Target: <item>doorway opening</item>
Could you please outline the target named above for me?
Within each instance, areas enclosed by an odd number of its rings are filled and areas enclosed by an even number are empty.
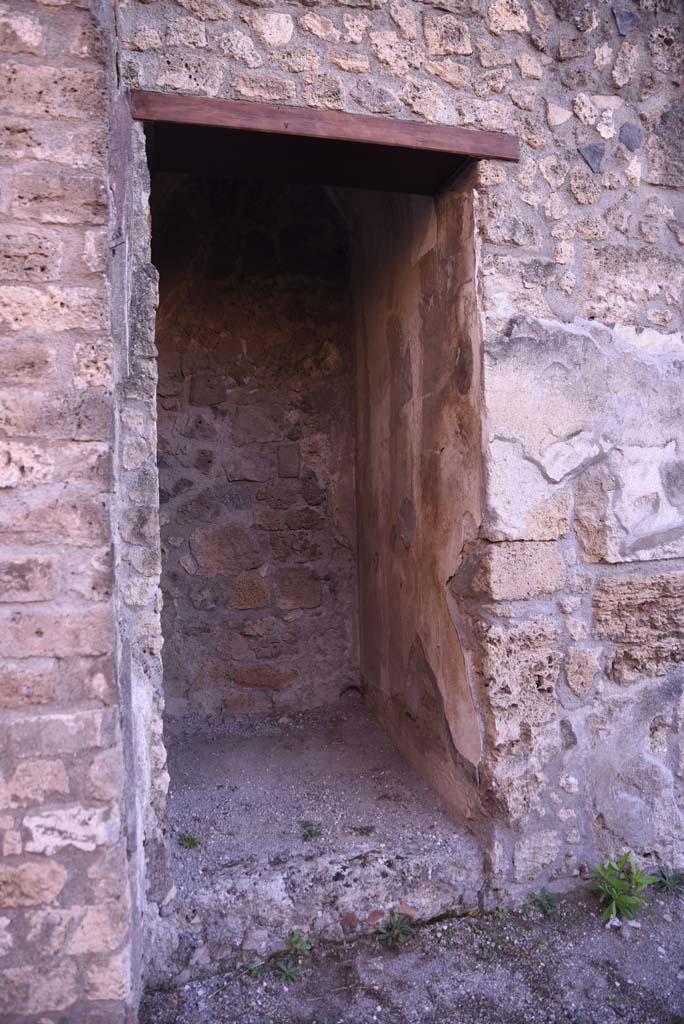
[[[153,260],[161,277],[156,333],[158,356],[158,424],[164,651],[165,738],[171,779],[167,830],[176,898],[171,906],[182,945],[172,973],[202,971],[238,950],[274,951],[292,929],[329,938],[375,929],[390,910],[424,919],[476,905],[482,880],[482,852],[474,836],[483,817],[476,774],[482,747],[481,724],[460,616],[451,586],[465,547],[477,532],[481,487],[478,329],[472,191],[467,182],[438,198],[331,186],[321,180],[283,182],[275,171],[247,179],[214,167],[206,174],[151,160]]]

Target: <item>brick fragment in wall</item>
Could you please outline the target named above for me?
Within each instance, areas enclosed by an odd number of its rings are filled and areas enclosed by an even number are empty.
[[[242,687],[275,691],[280,691],[288,688],[296,681],[296,674],[294,670],[281,668],[274,665],[261,664],[259,665],[235,667],[232,672],[233,678],[237,686]]]

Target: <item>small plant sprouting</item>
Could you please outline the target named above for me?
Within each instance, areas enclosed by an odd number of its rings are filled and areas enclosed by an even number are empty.
[[[646,902],[642,894],[650,886],[659,882],[658,876],[647,874],[635,866],[632,854],[628,851],[616,861],[610,860],[603,864],[597,865],[587,886],[587,890],[597,896],[600,903],[606,904],[602,917],[605,922],[621,916],[628,920],[634,919]]]
[[[363,836],[369,836],[373,834],[376,830],[376,826],[371,824],[369,825],[359,825],[351,827],[351,832],[356,835]]]
[[[397,946],[401,945],[409,938],[415,934],[415,930],[411,925],[408,918],[391,911],[386,925],[376,931],[376,939],[385,943],[389,946]]]
[[[184,849],[197,849],[200,845],[200,840],[193,833],[185,832],[179,834],[178,841],[179,845]]]
[[[499,921],[503,922],[507,920],[509,913],[508,907],[503,906],[496,907],[494,912]]]
[[[309,956],[312,951],[312,945],[306,939],[300,929],[296,929],[287,935],[285,940],[292,954],[301,959]]]
[[[305,819],[300,821],[301,833],[301,837],[304,842],[309,842],[321,836],[322,832],[321,824]]]
[[[250,978],[257,979],[263,976],[266,972],[269,966],[267,961],[262,961],[264,962],[254,963],[247,967],[246,972]]]
[[[283,981],[289,983],[293,983],[297,981],[299,977],[296,964],[291,960],[287,960],[285,961],[279,961],[274,968],[274,973]]]
[[[656,876],[657,880],[656,885],[657,889],[672,895],[680,895],[684,894],[684,871],[669,868],[665,866],[659,866],[656,871]]]
[[[558,894],[548,892],[544,887],[540,892],[532,894],[531,899],[532,904],[543,913],[545,917],[551,920],[556,920],[560,898]]]

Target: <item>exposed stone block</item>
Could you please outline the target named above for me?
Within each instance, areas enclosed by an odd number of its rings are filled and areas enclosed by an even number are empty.
[[[198,528],[193,534],[190,541],[190,548],[197,562],[199,572],[208,578],[257,568],[265,559],[257,538],[253,533],[241,526],[228,524]]]
[[[94,906],[72,906],[68,908],[34,911],[27,914],[27,941],[44,955],[54,956],[65,953],[71,957],[114,952],[125,937],[128,925],[126,901],[106,901]]]
[[[66,867],[56,862],[42,858],[29,861],[18,866],[0,865],[0,907],[29,907],[45,905],[53,903],[61,893],[67,878]]]
[[[47,339],[43,341],[27,341],[19,342],[13,339],[13,343],[8,345],[0,344],[0,374],[6,386],[19,385],[43,385],[50,382],[54,374],[56,349]]]
[[[0,958],[6,956],[11,950],[14,944],[11,928],[12,920],[8,917],[0,917]]]
[[[316,608],[321,604],[322,596],[321,581],[317,573],[305,567],[293,567],[280,570],[277,576],[277,601],[278,607],[283,609]]]
[[[320,39],[336,42],[340,37],[340,33],[334,22],[328,17],[321,15],[314,11],[310,11],[298,20],[301,28]]]
[[[300,451],[298,443],[288,443],[278,447],[278,472],[280,477],[287,478],[295,478],[299,476],[300,470]]]
[[[24,807],[42,803],[50,795],[63,795],[69,793],[69,784],[64,763],[58,760],[43,759],[41,760],[27,760],[19,763],[12,774],[5,780],[0,779],[0,808]]]
[[[233,5],[227,0],[178,0],[181,6],[190,11],[199,18],[204,21],[229,21],[233,16]]]
[[[0,1012],[7,1014],[10,1019],[25,1015],[42,1014],[46,1012],[60,1012],[71,1006],[79,997],[77,963],[69,960],[37,970],[34,965],[12,968],[0,972]]]
[[[8,158],[16,160],[26,159],[56,163],[71,169],[100,170],[103,164],[106,150],[106,130],[99,118],[96,124],[71,122],[69,133],[62,132],[55,119],[37,122],[26,115],[21,117],[3,116],[3,121],[0,125],[0,143]]]
[[[156,77],[156,84],[163,88],[175,89],[182,92],[216,94],[224,78],[224,68],[219,61],[200,54],[165,52],[160,60]]]
[[[496,0],[487,7],[487,25],[492,34],[499,35],[504,32],[512,32],[523,33],[528,31],[529,27],[527,16],[523,7],[519,0]]]
[[[270,603],[270,594],[269,587],[265,580],[258,575],[250,574],[242,574],[236,578],[233,592],[230,602],[230,607],[234,609],[257,609],[267,607]]]
[[[45,290],[17,285],[0,286],[0,322],[13,331],[28,330],[41,333],[53,331],[84,330],[101,330],[108,328],[108,306],[105,292],[97,288],[48,286]]]
[[[253,31],[261,43],[268,47],[280,47],[285,45],[290,41],[294,28],[293,18],[288,14],[271,11],[257,11],[245,16]]]
[[[113,644],[113,631],[109,607],[103,605],[95,608],[89,607],[71,611],[27,608],[19,610],[0,609],[0,655],[11,658],[44,657],[48,656],[65,657],[76,655],[101,655],[109,652]]]
[[[39,232],[22,228],[4,228],[0,232],[0,269],[4,282],[39,282],[54,281],[58,276],[60,270],[62,253],[62,245],[58,237],[53,233],[43,231]]]
[[[487,545],[474,586],[488,598],[496,601],[529,599],[541,595],[554,593],[563,588],[565,581],[565,566],[555,542],[543,542],[530,541],[513,543],[505,542]]]
[[[49,756],[81,752],[90,749],[97,749],[110,746],[116,738],[116,719],[111,710],[94,709],[81,711],[45,713],[25,716],[14,721],[10,727],[10,735],[18,757]]]
[[[130,948],[126,949],[110,958],[104,963],[90,965],[86,972],[86,996],[92,1000],[106,1000],[111,1001],[128,999],[131,991],[131,973]]]
[[[120,798],[123,790],[122,756],[119,747],[112,747],[95,755],[86,777],[86,786],[89,797],[93,800],[107,802],[114,801]]]
[[[166,25],[164,40],[167,45],[173,46],[204,47],[207,41],[205,24],[193,18],[187,17],[173,20]]]
[[[610,673],[617,682],[629,682],[639,678],[666,674],[684,661],[684,628],[681,615],[684,598],[684,572],[649,575],[632,575],[624,577],[600,579],[595,592],[593,606],[597,636],[611,640],[615,646]]]
[[[653,125],[647,139],[646,150],[649,160],[648,171],[645,178],[649,183],[677,188],[684,188],[684,159],[681,142],[684,129],[684,102],[673,105],[664,111]],[[636,149],[640,143],[640,125],[623,125],[620,132],[620,140],[632,150]],[[629,136],[625,130],[629,128]]]
[[[468,23],[447,14],[443,15],[426,14],[424,18],[424,32],[428,53],[438,56],[461,55],[470,55],[473,51]]]
[[[0,51],[8,53],[16,53],[29,54],[33,56],[41,56],[44,51],[44,43],[45,39],[43,27],[38,19],[27,14],[4,11],[0,16]]]
[[[482,626],[480,632],[483,654],[483,674],[491,709],[492,742],[498,747],[520,743],[540,726],[553,721],[557,715],[555,693],[561,665],[557,629],[552,620],[535,619],[507,627],[493,626]]]
[[[26,480],[23,476],[15,477],[15,466],[9,465],[12,474],[10,486],[16,487],[14,491],[4,491],[3,501],[0,505],[0,532],[5,542],[12,540],[27,544],[53,543],[56,532],[60,537],[61,543],[66,546],[101,547],[109,542],[109,527],[107,501],[101,497],[88,497],[82,492],[75,497],[63,492],[54,497],[54,490],[26,493],[28,489],[18,486]],[[26,483],[32,484],[30,476]],[[18,466],[25,466],[22,460]]]
[[[50,703],[55,697],[57,678],[56,662],[38,660],[34,662],[24,660],[13,662],[5,659],[0,669],[0,707],[8,709]]]
[[[568,650],[566,658],[566,678],[568,685],[575,695],[581,699],[585,699],[591,690],[595,678],[600,670],[601,647],[584,648],[574,647]]]
[[[98,70],[84,70],[63,67],[53,68],[7,62],[0,69],[0,94],[3,98],[2,104],[6,113],[17,115],[77,118],[100,117],[105,116],[105,81],[103,73]]]
[[[252,74],[244,73],[235,73],[231,79],[231,85],[237,98],[267,101],[281,101],[294,100],[296,93],[296,87],[293,81],[274,73],[257,72]]]
[[[0,602],[30,602],[53,599],[56,595],[58,584],[57,566],[52,559],[32,558],[23,560],[0,560]]]
[[[17,174],[13,180],[13,194],[11,202],[11,214],[19,220],[28,220],[54,224],[102,225],[106,223],[107,209],[107,198],[105,182],[99,177],[89,175],[47,174]]]

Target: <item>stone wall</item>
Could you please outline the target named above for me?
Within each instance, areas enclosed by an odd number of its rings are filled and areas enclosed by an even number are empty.
[[[542,0],[465,0],[258,5],[231,0],[138,3],[122,3],[123,75],[131,85],[514,131],[522,141],[522,159],[517,166],[481,161],[474,181],[479,301],[484,352],[483,397],[484,506],[482,527],[450,584],[451,600],[462,615],[484,743],[476,774],[500,831],[490,850],[492,877],[509,881],[571,877],[601,851],[628,844],[646,858],[679,856],[681,765],[678,744],[681,642],[673,606],[682,568],[681,421],[677,411],[680,386],[684,228],[680,85],[684,69],[681,4],[648,0],[618,5]]]
[[[203,183],[166,178],[153,186],[155,261],[161,275],[161,300],[157,321],[159,357],[159,449],[164,608],[163,617],[166,707],[169,720],[197,718],[278,708],[300,710],[334,701],[348,685],[357,686],[353,367],[346,238],[332,202],[321,189],[280,188],[221,181]]]
[[[120,1020],[138,990],[144,913],[148,949],[171,940],[158,909],[166,894],[162,834],[166,780],[162,742],[154,322],[156,278],[150,262],[143,132],[127,123],[120,85],[289,103],[513,131],[523,140],[518,166],[482,161],[472,182],[482,347],[482,524],[449,582],[449,600],[462,623],[462,642],[470,665],[483,754],[471,773],[495,829],[489,850],[491,880],[500,888],[571,878],[598,854],[629,845],[647,860],[682,860],[682,586],[682,309],[684,225],[681,82],[684,71],[681,6],[672,0],[609,4],[535,0],[406,0],[260,6],[235,0],[125,0],[113,6],[17,0],[0,15],[2,150],[0,165],[2,433],[0,750],[0,1014],[3,1018]]]
[[[112,596],[115,586],[112,527],[114,426],[111,320],[110,249],[114,228],[108,188],[110,90],[114,31],[107,8],[78,2],[51,6],[17,0],[0,13],[0,111],[2,146],[0,158],[0,380],[0,755],[0,1020],[14,1024],[25,1019],[122,1022],[132,1001],[131,933],[132,895],[126,855],[128,815],[122,796],[121,700]]]

